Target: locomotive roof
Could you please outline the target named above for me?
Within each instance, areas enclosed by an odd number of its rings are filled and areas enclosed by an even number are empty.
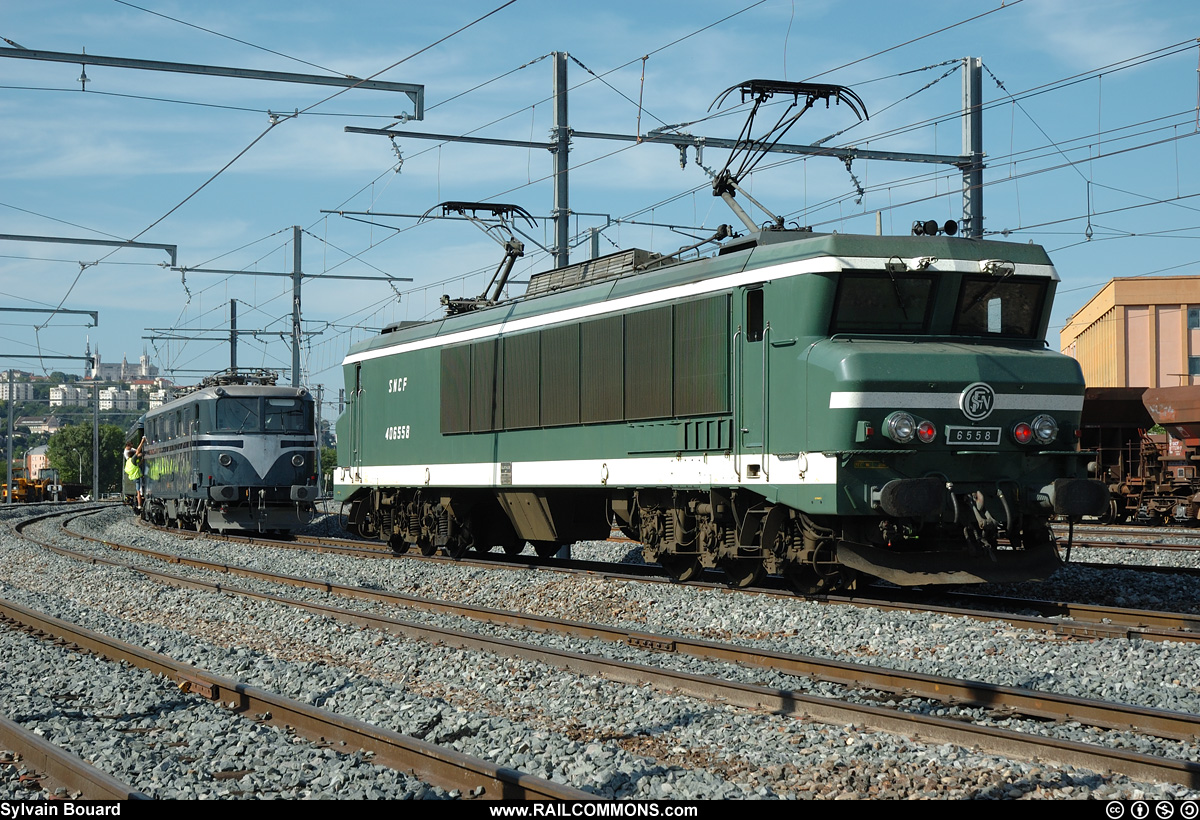
[[[715,256],[686,261],[670,260],[642,251],[626,251],[532,276],[527,295],[473,311],[419,323],[403,322],[387,327],[382,334],[351,346],[344,363],[382,356],[384,349],[404,343],[499,325],[503,329],[524,318],[552,312],[571,311],[600,303],[719,278],[731,279],[729,286],[771,280],[768,268],[806,260],[833,259],[836,266],[857,269],[881,267],[890,259],[934,258],[930,270],[980,271],[980,263],[990,259],[1014,264],[1024,274],[1058,278],[1044,249],[1038,245],[942,236],[875,236],[789,230],[758,232],[725,242]]]
[[[188,393],[149,411],[145,417],[150,417],[200,400],[215,400],[226,397],[235,398],[261,396],[269,398],[292,398],[311,399],[311,395],[307,389],[301,387],[257,385],[230,385],[204,387]]]

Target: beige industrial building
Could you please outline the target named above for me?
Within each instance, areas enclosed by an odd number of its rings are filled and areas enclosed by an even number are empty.
[[[1088,387],[1170,387],[1200,383],[1200,277],[1192,276],[1113,278],[1086,304],[1070,318],[1060,334],[1060,350],[1079,360]]]

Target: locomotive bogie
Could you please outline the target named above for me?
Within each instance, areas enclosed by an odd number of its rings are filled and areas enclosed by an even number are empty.
[[[1109,501],[1103,485],[1088,478],[1075,440],[1084,389],[1077,362],[1043,348],[1056,275],[1042,249],[1032,246],[966,240],[864,237],[766,231],[726,246],[717,257],[588,282],[587,265],[551,272],[562,291],[532,283],[530,297],[416,326],[395,328],[352,349],[344,362],[350,405],[339,421],[335,496],[351,504],[350,528],[385,541],[397,536],[397,511],[426,507],[476,540],[504,532],[506,549],[603,537],[612,521],[679,579],[718,567],[738,586],[771,572],[811,591],[848,588],[861,573],[905,584],[1042,578],[1058,564],[1046,522],[1056,512],[1078,517]],[[402,528],[411,528],[415,513],[404,512]]]

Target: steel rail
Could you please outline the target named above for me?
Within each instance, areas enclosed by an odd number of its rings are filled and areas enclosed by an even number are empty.
[[[1200,614],[1143,610],[1064,602],[979,595],[967,592],[956,592],[950,597],[979,602],[974,609],[929,603],[902,591],[889,590],[891,597],[823,595],[807,598],[822,603],[930,613],[984,620],[1001,620],[1018,627],[1036,629],[1066,636],[1200,643]],[[338,539],[298,536],[292,541],[278,541],[255,536],[225,535],[225,539],[285,549],[303,549],[349,556],[392,560],[403,557],[415,560],[447,561],[435,556],[399,555],[385,549],[362,546]],[[615,571],[612,565],[557,561],[550,567],[557,572],[581,572],[615,579],[632,578],[645,582],[646,575],[622,564],[621,571]],[[455,560],[460,564],[469,562],[491,567],[514,564],[522,568],[542,568],[537,559],[522,560],[520,556],[497,556],[494,560],[479,556],[473,559]],[[1011,609],[1037,610],[1041,616],[1015,614]],[[744,594],[776,594],[769,590],[745,589]],[[725,585],[697,581],[689,583],[725,589]],[[183,532],[184,539],[196,537]],[[986,604],[993,609],[981,610]],[[787,598],[797,597],[788,592]]]
[[[1193,577],[1200,576],[1200,568],[1192,567],[1181,567],[1158,565],[1101,563],[1072,561],[1069,566],[1077,566],[1100,570],[1122,570],[1134,572],[1151,573],[1184,577]]]
[[[422,780],[449,790],[462,790],[465,796],[507,800],[595,800],[595,795],[511,769],[312,706],[213,673],[10,602],[0,601],[0,614],[25,625],[109,659],[122,660],[177,682],[182,690],[195,693],[236,712],[251,715],[267,714],[270,725],[290,727],[311,740],[340,741],[373,753],[375,763],[413,774]],[[35,539],[23,533],[24,526],[57,514],[51,514],[11,525],[16,534],[63,555],[73,552]],[[95,563],[117,564],[76,552],[73,556]]]
[[[950,678],[893,670],[786,653],[778,653],[675,636],[668,637],[594,624],[584,624],[535,615],[424,598],[313,579],[305,579],[111,542],[68,530],[73,536],[103,544],[114,550],[132,552],[169,563],[301,587],[397,606],[461,616],[487,623],[526,628],[685,654],[700,658],[736,663],[856,687],[866,686],[900,694],[1009,710],[1037,718],[1079,720],[1102,728],[1147,730],[1168,738],[1200,738],[1200,718],[1169,711],[1100,702],[978,682],[965,682]],[[1091,637],[1128,637],[1154,634],[1149,630],[1062,621],[1053,624],[1063,635]],[[838,599],[837,603],[904,610],[907,606],[884,600]],[[986,614],[947,607],[925,607],[923,611],[977,618],[990,617]],[[1047,630],[1046,620],[998,614],[993,616]],[[1174,640],[1198,640],[1200,636],[1171,632],[1167,637]]]
[[[916,609],[923,613],[940,614],[986,620],[1000,620],[1013,625],[1069,636],[1092,638],[1116,638],[1200,643],[1200,614],[1160,612],[1064,602],[982,595],[966,592],[947,593],[948,597],[961,598],[984,605],[1037,610],[1042,616],[1025,616],[997,609],[985,610],[925,603],[896,590],[888,590],[889,598],[827,596],[824,601],[889,610],[910,611]]]
[[[967,591],[957,591],[947,595],[952,600],[960,599],[974,607],[987,606],[1036,610],[1045,616],[1072,619],[1068,621],[1054,621],[1057,630],[1067,634],[1089,635],[1103,637],[1149,638],[1190,642],[1200,642],[1200,613],[1160,612],[1107,606],[979,594]]]
[[[82,760],[77,756],[47,741],[8,718],[0,716],[0,747],[21,755],[25,763],[42,774],[52,788],[61,787],[70,792],[77,792],[86,800],[147,800],[151,798]]]
[[[1200,614],[1144,610],[1065,602],[981,595],[968,592],[954,592],[949,597],[979,602],[974,609],[929,603],[902,591],[889,590],[890,598],[832,595],[808,596],[807,600],[830,604],[850,605],[966,617],[982,620],[1002,620],[1015,626],[1046,631],[1067,636],[1200,643]],[[297,535],[290,541],[280,541],[252,535],[228,534],[216,537],[274,548],[308,550],[349,556],[393,560],[399,558],[433,561],[453,560],[442,557],[398,554],[387,549],[345,539]],[[614,566],[585,561],[556,561],[550,566],[533,557],[505,556],[489,557],[487,553],[468,559],[452,559],[458,564],[470,563],[492,567],[511,565],[535,569],[547,567],[559,572],[581,572],[615,579],[632,578],[645,582],[650,572],[657,579],[658,570],[637,571],[634,565],[621,565],[621,571],[615,571]],[[725,584],[694,581],[688,585],[727,589]],[[747,594],[776,594],[773,590],[756,588],[740,590]],[[1016,614],[1010,609],[1029,609],[1041,613],[1038,617]],[[988,610],[980,610],[984,605],[993,606]],[[184,538],[196,537],[182,532]],[[1132,569],[1157,569],[1152,568],[1128,567]]]
[[[1194,545],[1167,543],[1158,543],[1150,540],[1136,541],[1128,541],[1124,540],[1116,541],[1081,540],[1073,542],[1073,548],[1086,550],[1095,549],[1122,549],[1152,552],[1180,552],[1184,553],[1200,551],[1200,546]]]
[[[538,778],[348,717],[303,704],[274,693],[233,680],[8,601],[0,601],[0,614],[4,617],[108,659],[125,662],[175,681],[181,690],[199,695],[239,714],[269,715],[263,722],[293,729],[310,740],[339,742],[374,753],[372,762],[408,773],[447,790],[462,790],[467,796],[494,799],[550,799],[591,800],[594,795]]]
[[[647,686],[751,709],[764,709],[778,714],[836,724],[858,724],[927,741],[948,742],[1026,759],[1048,759],[1097,771],[1116,771],[1135,778],[1200,786],[1200,764],[1066,740],[1052,738],[883,707],[853,704],[798,692],[717,679],[430,626],[193,579],[87,556],[87,560],[124,566],[173,585],[224,592],[275,603],[436,644],[514,657],[637,686]],[[525,615],[473,607],[463,607],[339,585],[302,579],[303,586],[380,601],[408,601],[451,613],[475,612],[488,622],[615,640],[652,650],[685,652],[711,658],[783,669],[791,660],[793,673],[855,686],[895,691],[906,696],[929,697],[952,704],[963,703],[1044,718],[1075,721],[1108,728],[1147,730],[1167,737],[1194,738],[1200,730],[1200,717],[987,684],[775,653],[744,652],[742,648],[649,635]],[[227,571],[268,578],[272,574],[229,567]],[[192,566],[205,563],[186,559],[178,562]]]
[[[1177,525],[1171,525],[1103,524],[1076,523],[1073,532],[1077,536],[1132,537],[1135,543],[1153,543],[1152,539],[1187,538],[1195,539],[1200,537],[1200,528],[1186,523]]]

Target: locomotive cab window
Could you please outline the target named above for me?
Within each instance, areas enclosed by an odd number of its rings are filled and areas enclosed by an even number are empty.
[[[830,333],[923,334],[927,332],[935,293],[934,278],[931,274],[881,271],[843,272],[839,278]]]
[[[745,298],[746,324],[746,340],[750,342],[762,341],[764,330],[764,296],[762,287],[746,291]]]
[[[1017,277],[1010,274],[999,276],[964,276],[955,313],[953,333],[969,335],[993,335],[1024,338],[1035,338],[1039,332],[1048,284],[1048,280],[1040,277]]]
[[[255,397],[240,398],[227,397],[219,399],[217,403],[216,426],[218,430],[242,432],[260,430],[259,412],[259,399]]]
[[[263,420],[264,429],[268,432],[280,431],[293,432],[302,432],[310,429],[309,415],[306,411],[306,407],[299,399],[281,398],[267,398]]]

